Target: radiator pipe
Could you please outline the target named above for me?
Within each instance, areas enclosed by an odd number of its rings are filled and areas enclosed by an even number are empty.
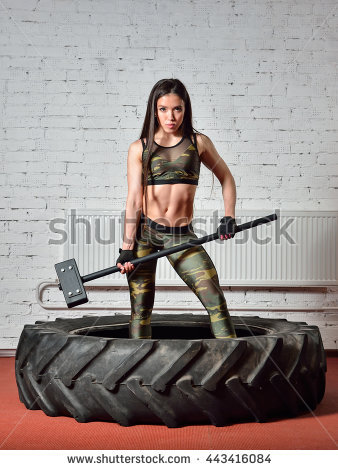
[[[292,307],[272,306],[238,305],[240,306],[228,307],[229,311],[295,311],[318,312],[338,311],[338,307],[329,307],[331,306],[314,308],[310,307]],[[36,291],[36,299],[38,304],[45,310],[69,310],[66,306],[59,304],[53,304],[47,305],[42,301],[41,296],[42,290],[48,286],[54,287],[58,288],[59,282],[43,281],[38,284]],[[130,305],[124,306],[105,306],[101,304],[95,305],[91,304],[85,307],[75,307],[71,310],[126,310],[130,311]],[[181,306],[154,306],[154,311],[159,310],[163,310],[167,311],[174,310],[184,310],[182,311],[193,310],[204,311],[206,310],[204,306],[195,306],[191,307]],[[46,285],[42,288],[40,287],[44,284]]]

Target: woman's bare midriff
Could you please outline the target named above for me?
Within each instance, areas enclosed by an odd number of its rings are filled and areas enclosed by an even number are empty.
[[[191,221],[193,217],[193,203],[197,186],[189,184],[165,184],[163,185],[151,185],[147,187],[147,211],[146,216],[160,224],[173,227],[188,225]],[[143,196],[143,213],[145,213],[145,196]]]

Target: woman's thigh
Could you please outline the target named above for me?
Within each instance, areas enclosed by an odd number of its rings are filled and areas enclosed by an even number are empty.
[[[168,260],[175,270],[187,285],[200,297],[206,297],[209,302],[214,294],[223,294],[220,287],[217,272],[213,262],[208,254],[202,245],[197,245],[192,247],[167,256]],[[177,236],[165,237],[165,248],[185,243],[192,239],[198,238],[194,232],[189,232],[188,234]]]
[[[127,273],[127,279],[130,290],[131,300],[143,304],[147,297],[153,297],[155,285],[155,280],[157,263],[157,259],[138,264],[131,272]],[[158,246],[154,243],[158,242],[154,238],[153,234],[145,227],[143,235],[139,226],[136,237],[134,248],[134,252],[135,258],[141,258],[150,254],[158,251]]]

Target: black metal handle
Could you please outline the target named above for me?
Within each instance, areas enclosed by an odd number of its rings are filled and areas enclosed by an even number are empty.
[[[134,266],[152,260],[177,252],[184,250],[193,246],[203,244],[215,240],[219,238],[219,234],[217,232],[197,239],[192,239],[188,242],[147,255],[143,257],[134,259],[130,261]],[[268,223],[277,220],[277,214],[275,213],[243,224],[236,227],[236,233],[255,227],[259,225]],[[115,266],[108,268],[104,269],[81,277],[83,283],[117,272],[121,272],[119,267]]]

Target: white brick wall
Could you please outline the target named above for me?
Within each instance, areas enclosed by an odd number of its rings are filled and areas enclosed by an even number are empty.
[[[277,209],[337,210],[338,170],[337,166],[338,114],[337,78],[338,20],[336,1],[302,0],[269,1],[161,0],[2,0],[0,23],[0,60],[1,122],[0,277],[1,281],[0,348],[15,348],[23,325],[37,320],[80,315],[78,311],[45,311],[35,302],[35,286],[42,280],[55,280],[54,263],[60,261],[59,247],[47,243],[53,236],[48,226],[52,219],[63,217],[65,208],[124,208],[126,193],[126,157],[129,144],[139,137],[149,93],[156,80],[174,76],[184,82],[191,96],[195,127],[210,136],[235,176],[238,196],[237,207],[243,209],[266,209],[268,214]],[[225,292],[229,307],[238,304],[336,306],[338,297],[338,287],[326,290],[232,289]],[[327,348],[337,348],[338,316],[333,313],[270,313],[270,316],[306,321],[320,325]],[[212,177],[206,168],[202,166],[201,183],[197,191],[195,208],[222,208],[222,198],[218,180],[209,200]],[[184,289],[176,291],[157,289],[156,303],[172,305],[178,301],[192,309],[200,304],[193,293]],[[117,306],[129,302],[128,289],[91,292],[91,300]]]

